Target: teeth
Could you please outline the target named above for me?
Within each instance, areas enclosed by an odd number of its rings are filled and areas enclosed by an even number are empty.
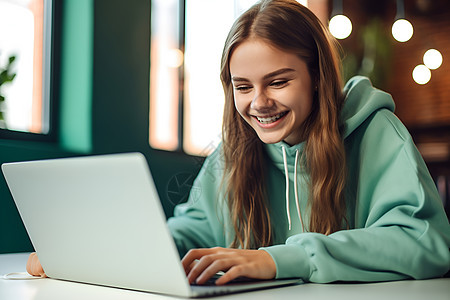
[[[283,112],[276,115],[268,117],[260,117],[256,116],[257,120],[261,123],[264,124],[268,124],[272,123],[276,121],[282,117],[287,113],[285,112]]]

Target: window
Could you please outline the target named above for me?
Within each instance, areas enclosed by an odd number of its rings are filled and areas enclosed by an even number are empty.
[[[235,0],[231,1],[215,0],[152,0],[150,99],[150,145],[154,148],[169,150],[181,150],[190,154],[205,156],[211,153],[217,146],[221,139],[221,128],[224,97],[220,77],[220,60],[225,39],[232,24],[237,17],[257,1],[255,0]],[[320,1],[321,8],[326,7],[326,1]],[[307,1],[298,1],[305,5]]]
[[[185,15],[185,52],[184,77],[183,128],[183,148],[185,152],[198,155],[207,155],[216,148],[221,139],[221,130],[224,99],[223,91],[220,79],[220,64],[223,46],[228,32],[234,21],[239,15],[256,1],[252,0],[241,1],[235,0],[234,2],[218,0],[200,1],[187,0]]]
[[[0,51],[0,70],[4,75],[0,87],[0,109],[2,117],[0,121],[0,133],[3,137],[6,132],[21,132],[43,134],[48,134],[50,130],[50,80],[51,46],[52,0],[0,0]]]
[[[179,124],[178,122],[180,106],[179,102],[182,98],[181,91],[183,56],[181,31],[182,1],[176,0],[156,0],[152,1],[151,12],[151,34],[150,101],[150,122],[149,126],[150,130],[149,136],[151,145],[155,148],[167,150],[177,150],[179,147]]]
[[[256,0],[237,0],[233,2],[218,0],[180,0],[152,0],[150,99],[150,145],[155,148],[170,150],[182,150],[190,154],[207,155],[215,148],[220,140],[223,103],[223,92],[219,77],[221,52],[226,35],[235,18]]]

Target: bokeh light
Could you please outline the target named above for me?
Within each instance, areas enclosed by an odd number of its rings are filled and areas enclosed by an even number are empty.
[[[352,24],[350,20],[347,16],[343,15],[336,15],[331,18],[331,19],[329,23],[329,28],[331,33],[335,38],[340,39],[344,39],[348,37],[351,34],[352,30]]]
[[[411,23],[408,20],[404,19],[399,19],[394,22],[394,23],[392,27],[392,34],[395,39],[400,42],[405,42],[409,40],[412,37],[413,33],[413,27]]]
[[[431,72],[425,65],[421,64],[415,67],[412,73],[412,76],[415,82],[422,85],[428,83],[431,78]]]
[[[423,61],[424,63],[429,69],[434,70],[440,67],[443,61],[443,59],[442,55],[438,50],[434,49],[430,49],[426,51],[423,57]]]

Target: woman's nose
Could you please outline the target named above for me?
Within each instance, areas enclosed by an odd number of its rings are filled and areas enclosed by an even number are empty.
[[[262,90],[256,90],[254,96],[254,97],[251,103],[250,108],[257,111],[262,111],[270,109],[273,105],[274,103],[269,96],[268,98],[267,94]]]

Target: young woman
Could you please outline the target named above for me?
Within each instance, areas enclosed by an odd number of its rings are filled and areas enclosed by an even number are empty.
[[[252,7],[235,22],[226,40],[221,63],[221,78],[225,93],[225,104],[223,124],[223,142],[217,150],[207,158],[195,182],[188,202],[176,207],[174,216],[168,223],[190,282],[203,283],[218,271],[226,272],[216,283],[223,284],[239,276],[263,279],[297,277],[311,282],[352,281],[380,281],[413,278],[421,279],[440,276],[449,271],[450,227],[435,186],[420,155],[406,129],[393,113],[394,105],[391,96],[372,87],[368,78],[354,77],[343,87],[341,83],[339,62],[333,40],[314,14],[294,0],[263,0]],[[44,273],[34,253],[29,259],[28,268],[31,274]]]

